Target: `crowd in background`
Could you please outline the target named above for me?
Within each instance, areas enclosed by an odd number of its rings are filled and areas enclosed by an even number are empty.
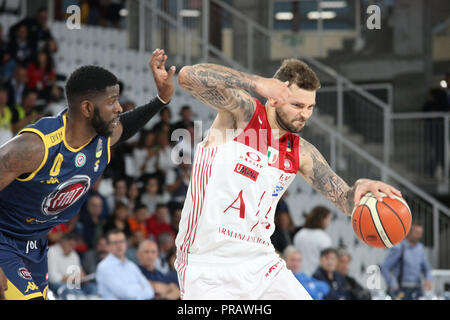
[[[179,299],[180,293],[174,263],[176,256],[175,239],[184,201],[189,184],[194,147],[194,123],[191,108],[187,104],[181,108],[178,121],[174,120],[170,107],[162,109],[157,123],[150,128],[146,128],[126,142],[112,149],[111,161],[104,174],[91,188],[87,200],[79,214],[69,222],[56,227],[48,234],[49,248],[48,258],[49,272],[48,277],[50,290],[57,298],[66,299],[76,296],[92,296],[107,299]],[[56,115],[64,106],[64,95],[54,60],[57,44],[47,25],[47,11],[41,8],[35,17],[23,19],[11,27],[0,40],[0,145],[12,137],[23,127],[38,120],[42,117]],[[314,299],[371,299],[371,294],[348,273],[351,256],[344,248],[337,248],[325,231],[331,220],[331,211],[323,207],[315,207],[307,217],[302,227],[294,227],[287,202],[282,197],[276,211],[275,218],[276,229],[271,239],[275,248],[285,259],[288,266]],[[170,141],[171,133],[178,129],[188,130],[192,137],[191,141]],[[182,157],[185,161],[177,165],[170,159],[176,143],[184,144]],[[95,6],[101,2],[89,1],[91,15],[99,14],[106,18],[109,11]],[[397,266],[399,255],[390,258],[387,274]],[[121,100],[125,112],[135,107],[133,101]],[[411,282],[417,282],[419,278],[413,276]],[[429,267],[425,275],[429,279]],[[105,181],[113,181],[109,186]]]

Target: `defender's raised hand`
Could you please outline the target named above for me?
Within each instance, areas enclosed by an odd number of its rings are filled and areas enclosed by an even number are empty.
[[[159,97],[167,103],[171,100],[174,91],[173,78],[174,73],[175,75],[176,67],[172,65],[167,72],[165,65],[167,58],[163,49],[157,48],[153,53],[149,62],[149,65],[152,71],[155,83],[157,87]]]

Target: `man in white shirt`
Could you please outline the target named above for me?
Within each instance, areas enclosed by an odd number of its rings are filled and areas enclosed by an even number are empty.
[[[125,234],[121,231],[117,230],[112,230],[107,234],[108,247],[110,252],[106,258],[100,262],[97,268],[96,276],[98,287],[98,292],[101,298],[111,300],[148,300],[154,298],[154,290],[135,263],[126,258],[126,252],[127,246]]]
[[[96,294],[96,286],[91,282],[88,286],[80,283],[86,282],[87,278],[82,268],[79,256],[75,250],[76,244],[76,236],[73,234],[64,234],[60,242],[49,247],[48,254],[48,273],[49,287],[56,296],[65,299],[69,293],[77,295],[86,294]]]

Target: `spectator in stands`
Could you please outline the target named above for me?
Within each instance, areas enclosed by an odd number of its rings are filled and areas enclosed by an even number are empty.
[[[60,242],[64,234],[73,233],[75,233],[77,229],[77,224],[80,216],[76,216],[67,222],[56,226],[47,234],[48,244],[50,246],[52,245]]]
[[[155,263],[155,268],[164,274],[166,274],[169,272],[169,265],[168,263],[169,255],[175,247],[174,234],[167,232],[162,232],[157,239],[157,241],[159,250],[159,254],[158,258]]]
[[[348,251],[343,248],[337,250],[338,261],[336,269],[339,273],[343,275],[346,283],[346,290],[348,293],[348,300],[371,300],[371,295],[369,291],[365,289],[352,277],[348,275],[349,267],[350,262],[352,257]]]
[[[337,250],[333,248],[328,248],[321,251],[320,256],[320,265],[314,273],[313,276],[315,279],[327,282],[330,288],[329,293],[324,296],[324,300],[344,300],[348,299],[348,293],[346,290],[346,283],[344,277],[340,273],[336,271],[337,261]]]
[[[183,206],[183,204],[179,204],[171,208],[171,226],[173,231],[174,229],[175,234],[177,234],[179,229],[179,223],[180,223]]]
[[[171,282],[175,283],[179,288],[178,276],[177,272],[175,268],[175,264],[177,252],[177,250],[175,246],[168,254],[167,263],[168,261],[169,270],[166,274],[166,276],[169,280],[169,282]]]
[[[159,193],[159,179],[155,176],[150,176],[146,182],[145,187],[145,191],[140,198],[140,202],[146,206],[151,217],[156,210],[157,204],[160,203],[166,203],[170,200],[170,196],[166,192],[162,194]]]
[[[325,231],[331,221],[331,211],[327,208],[322,206],[318,206],[313,208],[306,218],[304,226],[295,234],[293,244],[302,253],[303,259],[303,267],[302,271],[308,275],[312,275],[319,265],[320,252],[326,248],[330,247],[332,243],[330,236]]]
[[[127,192],[128,205],[131,210],[134,210],[138,205],[139,207],[139,198],[140,194],[138,184],[136,181],[132,180],[128,183]]]
[[[48,99],[47,104],[43,112],[45,114],[49,116],[55,116],[61,112],[67,106],[65,106],[63,89],[55,83],[51,86]]]
[[[447,99],[447,104],[450,108],[450,72],[447,72],[445,76],[446,87]]]
[[[103,235],[103,229],[105,222],[101,217],[103,206],[103,200],[100,196],[96,195],[91,195],[86,201],[85,210],[81,210],[79,222],[82,227],[82,234],[83,240],[86,245],[89,249],[93,249],[97,239]]]
[[[12,30],[15,30],[14,37],[10,38],[8,51],[11,58],[15,60],[15,62],[24,66],[28,64],[31,60],[33,56],[36,52],[32,42],[30,42],[29,37],[29,32],[25,24],[20,24]]]
[[[96,271],[98,265],[108,254],[108,244],[105,236],[100,236],[102,237],[98,238],[94,249],[91,249],[84,253],[82,260],[82,265],[87,275],[94,274]]]
[[[8,79],[12,78],[14,70],[16,63],[11,57],[10,55],[8,42],[3,38],[3,28],[1,24],[0,25],[0,83],[5,83]]]
[[[49,247],[48,254],[48,273],[49,289],[58,296],[63,297],[68,294],[96,294],[96,288],[94,284],[86,281],[85,277],[86,275],[82,268],[79,256],[75,251],[76,241],[76,236],[73,234],[64,234],[60,242]]]
[[[169,135],[167,131],[162,131],[157,133],[156,140],[158,148],[157,161],[157,167],[160,172],[164,175],[170,170],[176,166],[172,158],[172,149],[169,143]]]
[[[187,163],[182,163],[174,168],[168,171],[166,177],[166,189],[170,196],[169,207],[172,208],[178,204],[183,204],[185,200],[187,192],[190,182],[191,168],[191,164]]]
[[[275,248],[278,252],[282,253],[287,246],[292,245],[292,242],[294,226],[292,219],[290,215],[287,211],[278,211],[275,215],[274,220],[275,224],[275,228],[274,232],[271,237],[271,241]]]
[[[173,232],[171,225],[167,222],[169,218],[168,213],[168,208],[166,204],[161,204],[161,203],[157,205],[155,213],[147,221],[147,231],[148,235],[153,237],[154,240],[158,239],[159,235],[165,232],[170,233],[175,238],[174,230]]]
[[[128,223],[129,211],[129,207],[125,204],[119,201],[115,206],[113,214],[107,221],[104,227],[104,233],[106,234],[111,230],[116,229],[122,231],[128,238],[131,234],[130,227]]]
[[[8,100],[7,105],[13,108],[17,105],[21,103],[23,93],[26,89],[27,83],[28,82],[27,69],[23,66],[19,64],[16,64],[14,71],[13,77],[5,84],[8,90]]]
[[[398,299],[409,300],[413,300],[417,299],[423,295],[423,290],[428,291],[432,289],[432,283],[431,268],[427,258],[425,250],[423,245],[420,241],[423,235],[423,227],[421,223],[414,221],[408,234],[405,240],[404,240],[397,245],[390,249],[381,267],[382,274],[387,284],[389,294]],[[394,273],[397,281],[394,282],[391,273]],[[422,277],[425,279],[422,284]]]
[[[450,106],[448,102],[448,99],[447,94],[445,90],[441,88],[434,88],[429,91],[429,93],[428,98],[422,108],[424,112],[446,112],[450,111]]]
[[[1,145],[13,137],[12,124],[12,120],[13,114],[10,107],[7,105],[8,97],[8,91],[6,87],[0,85],[0,145]]]
[[[100,193],[99,191],[100,185],[103,179],[103,176],[100,176],[94,184],[92,184],[90,189],[87,194],[87,199],[83,206],[82,211],[86,209],[85,208],[87,201],[92,195],[96,195],[102,199],[102,211],[100,215],[100,218],[105,221],[110,217],[110,211],[107,202],[107,198]]]
[[[25,26],[27,30],[27,39],[34,52],[36,52],[43,49],[46,43],[49,39],[53,39],[51,32],[48,26],[48,12],[46,8],[40,7],[34,17],[27,17],[17,23],[11,28],[10,32],[10,36],[15,34],[15,31],[22,26]]]
[[[124,5],[124,1],[122,0],[108,0],[108,5],[106,13],[106,20],[111,26],[116,28],[120,28],[121,17],[120,12]]]
[[[137,264],[139,264],[138,257],[137,259],[137,254],[138,248],[141,242],[145,240],[146,238],[143,231],[139,229],[134,230],[128,240],[128,244],[126,252],[126,257],[130,260]]]
[[[156,136],[153,131],[144,131],[141,135],[139,140],[138,147],[133,150],[132,154],[133,164],[133,168],[128,169],[133,172],[133,177],[137,178],[144,174],[155,174],[157,170],[157,155]]]
[[[179,300],[180,296],[180,292],[177,284],[172,282],[162,273],[156,269],[155,264],[158,258],[158,248],[157,244],[153,241],[149,240],[144,240],[140,245],[138,251],[139,267],[142,272],[154,289],[157,299]]]
[[[276,208],[276,212],[280,211],[284,211],[289,213],[290,214],[289,208],[287,202],[286,203],[286,198],[287,198],[289,194],[289,190],[286,190],[285,192],[280,199],[278,203]],[[300,229],[299,227],[297,231]]]
[[[107,204],[110,211],[111,213],[114,209],[116,203],[120,202],[128,205],[127,190],[127,180],[124,178],[119,178],[114,181],[114,193],[107,197]]]
[[[152,131],[156,133],[163,132],[169,133],[170,132],[171,124],[171,118],[172,116],[170,108],[166,106],[159,112],[160,120],[160,121],[155,124],[152,129]]]
[[[128,218],[128,223],[130,227],[130,230],[132,233],[138,230],[142,232],[144,237],[147,238],[147,233],[146,222],[150,215],[148,212],[147,207],[144,205],[140,204],[134,208],[132,216]]]
[[[49,54],[45,51],[39,51],[37,55],[34,58],[32,62],[28,64],[27,70],[28,80],[28,88],[38,90],[40,94],[40,98],[45,99],[47,102],[50,98],[50,94],[56,79],[56,72],[52,64]]]
[[[283,253],[284,258],[286,262],[286,267],[293,272],[294,275],[314,300],[323,300],[324,295],[328,294],[330,290],[329,284],[324,281],[320,281],[301,272],[302,257],[300,252],[294,247],[291,245],[286,247]]]
[[[52,38],[47,40],[43,49],[42,50],[48,53],[51,60],[52,65],[56,68],[56,64],[54,60],[54,56],[58,51],[58,44],[56,40]]]
[[[188,105],[183,105],[180,110],[179,114],[181,118],[180,120],[171,125],[171,133],[177,129],[187,129],[190,127],[194,127],[194,122],[192,119],[192,111],[190,106]]]
[[[113,300],[148,300],[154,298],[154,290],[150,284],[136,264],[126,258],[127,243],[125,234],[121,230],[113,229],[107,234],[108,248],[109,254],[99,264],[97,268],[96,277],[99,295],[104,299]]]
[[[26,126],[39,120],[43,115],[36,110],[36,105],[38,97],[37,91],[28,89],[23,92],[22,97],[21,104],[16,104],[13,108],[12,127],[14,135]]]
[[[438,179],[442,179],[443,175],[444,154],[441,139],[440,137],[444,136],[444,130],[442,126],[437,126],[435,119],[426,119],[424,125],[424,139],[425,145],[429,145],[429,149],[426,151],[429,156],[429,162],[427,165],[430,176],[434,175]],[[429,91],[429,98],[423,106],[423,112],[449,112],[450,108],[446,91],[441,88],[434,88]]]

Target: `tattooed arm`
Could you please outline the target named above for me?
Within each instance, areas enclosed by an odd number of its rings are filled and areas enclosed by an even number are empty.
[[[276,79],[270,79],[248,74],[222,66],[213,64],[198,64],[193,66],[186,66],[181,69],[178,76],[178,80],[181,87],[190,92],[195,98],[219,111],[219,114],[224,113],[233,116],[234,120],[248,122],[253,114],[256,105],[248,91],[256,92],[266,98],[272,98],[282,103],[290,94],[286,84]]]
[[[36,170],[44,159],[45,149],[44,143],[40,137],[33,133],[28,133],[26,132],[15,137],[0,147],[0,191],[12,182],[16,178],[26,173],[30,173]]]
[[[354,207],[358,205],[362,197],[368,192],[372,192],[379,201],[382,199],[380,191],[391,197],[394,195],[401,196],[401,192],[393,187],[382,182],[368,179],[358,179],[352,187],[349,187],[344,180],[339,177],[329,166],[326,160],[314,146],[305,140],[301,138],[299,150],[300,156],[300,167],[299,172],[311,186],[321,193],[347,215],[350,216]]]
[[[349,187],[329,166],[327,162],[317,149],[312,144],[301,138],[299,151],[300,153],[300,162],[301,166],[299,170],[301,174],[310,185],[319,192],[321,193],[347,215],[351,215],[354,205],[355,186]]]

